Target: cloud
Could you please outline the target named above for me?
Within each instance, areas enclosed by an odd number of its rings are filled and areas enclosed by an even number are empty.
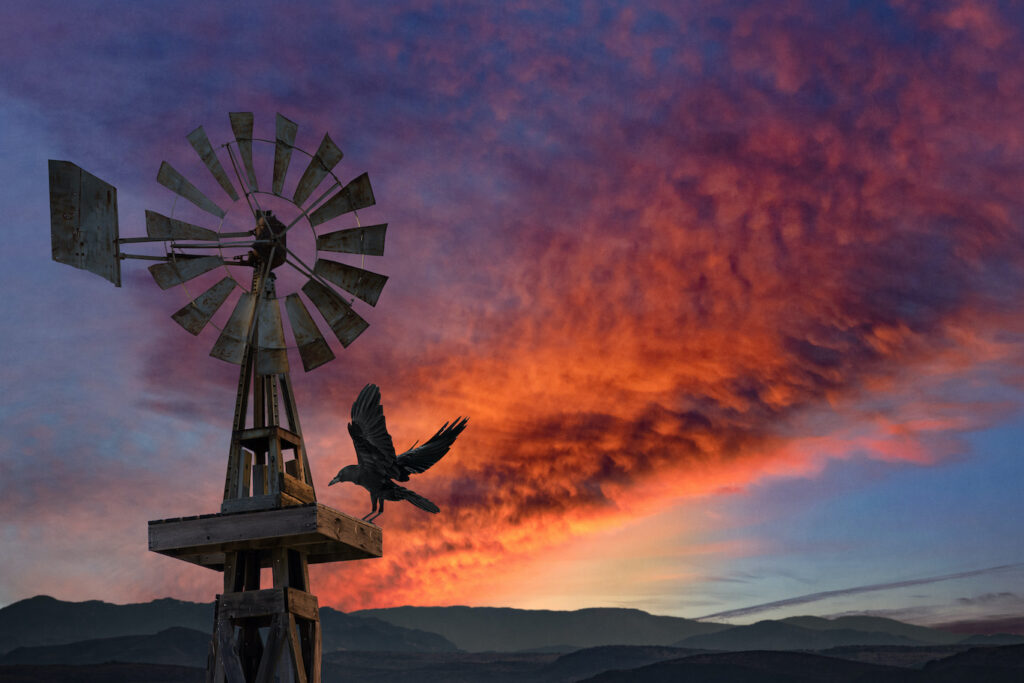
[[[819,592],[747,607],[718,612],[700,617],[702,619],[715,619],[739,617],[761,612],[843,596],[902,588],[970,577],[1016,569],[1024,567],[1024,563],[1017,563],[944,575],[912,579]]]
[[[213,187],[183,135],[202,123],[218,141],[229,136],[224,112],[251,108],[268,138],[274,110],[300,121],[300,140],[311,150],[325,129],[346,149],[345,173],[369,169],[389,231],[388,254],[371,266],[391,276],[378,308],[361,307],[372,327],[332,365],[295,380],[314,470],[321,479],[352,458],[342,423],[361,385],[379,383],[396,444],[422,439],[458,413],[473,419],[451,454],[413,487],[443,506],[441,519],[388,506],[388,555],[381,561],[319,573],[324,603],[350,607],[417,602],[473,601],[505,573],[572,538],[656,511],[673,500],[736,491],[769,476],[813,476],[828,458],[865,457],[930,465],[963,451],[962,434],[1006,415],[1006,403],[962,396],[961,387],[981,375],[996,384],[1021,365],[1013,317],[1022,288],[1019,198],[1023,70],[1018,64],[1017,10],[969,5],[932,9],[879,2],[837,6],[796,2],[566,10],[525,5],[456,12],[419,3],[357,12],[329,8],[239,15],[210,5],[173,23],[152,7],[126,11],[117,23],[62,12],[24,14],[24,32],[0,49],[24,67],[3,74],[0,86],[36,106],[62,143],[98,165],[141,205],[159,210],[171,199],[150,181],[161,158]],[[214,332],[193,340],[165,320],[184,296],[157,292],[136,269],[130,299],[148,339],[130,344],[145,383],[139,405],[157,416],[210,427],[229,424],[236,369],[206,358]],[[368,504],[364,493],[332,487],[321,498],[353,512]],[[937,392],[906,403],[907,387],[926,384]],[[105,467],[57,476],[94,483]],[[195,473],[182,470],[168,485],[191,488]],[[95,76],[117,81],[117,107]],[[227,448],[213,437],[206,448],[219,463]],[[37,45],[36,35],[61,35],[60,43]],[[59,80],[48,77],[66,63],[73,71]]]

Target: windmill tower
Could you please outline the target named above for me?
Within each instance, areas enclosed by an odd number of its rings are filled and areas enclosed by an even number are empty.
[[[308,564],[381,557],[382,537],[380,528],[318,503],[291,382],[288,349],[295,351],[307,373],[336,357],[304,300],[308,300],[343,348],[352,343],[369,325],[356,311],[356,298],[374,307],[387,278],[361,267],[366,256],[382,256],[387,224],[360,225],[358,211],[376,204],[366,173],[345,184],[333,173],[343,154],[327,134],[313,155],[294,145],[298,125],[278,113],[274,140],[255,138],[253,113],[230,113],[233,139],[215,149],[201,126],[186,137],[230,203],[225,209],[164,160],[156,180],[175,195],[170,215],[145,211],[146,236],[120,237],[115,188],[69,161],[49,161],[52,259],[99,275],[121,286],[121,262],[129,258],[156,261],[148,269],[161,289],[184,288],[190,301],[170,317],[195,336],[212,324],[220,330],[210,355],[241,366],[220,512],[149,522],[149,550],[223,573],[223,592],[217,596],[207,683],[320,682],[321,638],[317,599],[310,590]],[[254,146],[273,153],[271,190],[260,189],[254,162]],[[308,160],[292,192],[284,192],[294,152]],[[311,268],[297,247],[295,228],[307,230],[314,258]],[[121,251],[123,244],[162,244],[160,254],[129,254]],[[341,216],[354,218],[356,225],[328,232],[323,226]],[[319,255],[323,252],[360,258],[359,266]],[[261,586],[261,569],[271,568],[272,585]],[[296,281],[295,291],[280,292],[282,280]],[[222,162],[227,160],[241,193],[234,186]],[[290,325],[286,335],[281,308],[282,302]]]

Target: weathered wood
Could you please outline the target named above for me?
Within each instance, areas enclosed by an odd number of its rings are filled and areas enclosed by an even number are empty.
[[[316,502],[315,495],[312,488],[309,485],[292,475],[287,473],[281,473],[279,476],[279,486],[281,491],[305,503],[312,503]]]
[[[316,596],[290,587],[262,589],[222,594],[218,600],[218,609],[222,617],[234,620],[268,616],[272,617],[276,614],[287,612],[308,620],[318,620],[318,602]]]
[[[280,440],[271,438],[268,444],[268,451],[269,493],[276,494],[281,492],[281,476],[283,473],[283,458]]]
[[[257,451],[267,451],[268,441],[272,438],[277,438],[287,448],[296,449],[302,442],[301,437],[293,432],[278,425],[273,425],[237,430],[236,436],[244,447]]]
[[[244,573],[240,572],[242,565],[240,562],[238,552],[224,553],[223,562],[223,570],[224,574],[223,589],[225,593],[229,593],[242,590],[244,583]]]
[[[289,649],[293,659],[296,678],[296,683],[307,683],[308,679],[302,649],[298,640],[297,627],[295,616],[292,614],[288,614],[288,633]]]
[[[230,500],[238,497],[237,481],[238,479],[238,467],[240,448],[239,442],[235,439],[232,439],[230,448],[227,468],[225,476],[224,496],[224,500]]]
[[[275,494],[264,494],[224,501],[221,506],[221,512],[225,514],[232,513],[247,512],[276,509],[286,507],[305,505],[310,501],[304,501],[282,492]]]
[[[272,683],[273,678],[286,636],[287,618],[283,613],[274,616],[256,678],[255,683]]]
[[[273,575],[273,583],[275,588],[286,587],[290,585],[288,554],[287,548],[283,547],[277,547],[272,550],[271,556]]]
[[[253,487],[251,493],[252,496],[263,495],[267,493],[266,480],[266,465],[261,462],[253,464]],[[260,459],[265,459],[265,455],[261,455]]]
[[[380,528],[319,504],[188,519],[149,522],[149,550],[197,563],[203,558],[210,562],[216,562],[216,553],[250,549],[268,549],[281,545],[305,551],[311,563],[380,557],[382,553],[382,537]]]
[[[244,450],[242,454],[242,461],[240,487],[240,493],[241,497],[246,498],[251,495],[251,487],[253,463],[253,453],[248,450]]]
[[[318,600],[316,596],[304,591],[293,588],[286,589],[288,605],[288,611],[292,614],[307,620],[314,621],[319,621],[318,608]]]
[[[228,683],[246,683],[241,663],[234,640],[234,628],[225,614],[221,610],[217,630],[219,659],[223,666]]]

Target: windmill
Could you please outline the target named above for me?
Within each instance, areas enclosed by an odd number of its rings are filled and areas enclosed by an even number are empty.
[[[312,683],[320,682],[321,639],[317,598],[309,590],[308,564],[381,557],[382,530],[317,502],[290,377],[289,348],[308,372],[336,358],[308,303],[344,349],[369,327],[356,308],[376,304],[388,277],[363,268],[365,257],[383,255],[387,224],[361,225],[358,212],[376,203],[366,172],[345,183],[334,173],[343,153],[326,133],[312,155],[295,145],[298,125],[278,113],[273,140],[255,137],[252,112],[229,113],[233,138],[215,149],[201,125],[187,135],[187,139],[219,190],[216,201],[165,160],[159,169],[156,180],[174,195],[170,214],[145,211],[145,236],[120,237],[116,188],[69,161],[49,161],[52,259],[91,272],[121,286],[121,262],[131,259],[154,261],[148,270],[161,289],[183,288],[189,301],[170,317],[195,336],[211,325],[220,329],[209,355],[241,366],[220,513],[149,521],[149,550],[224,573],[224,590],[216,599],[213,635],[207,667],[207,683],[264,683],[275,679]],[[273,155],[271,184],[261,188],[254,161],[254,148]],[[303,158],[306,167],[290,192],[285,191],[293,157]],[[315,252],[312,267],[295,244],[301,229]],[[126,254],[123,250],[161,245],[163,254]],[[272,569],[273,587],[260,588],[260,571]],[[355,225],[330,229],[337,218],[354,219]],[[281,279],[291,279],[295,290],[278,292]],[[359,266],[337,259],[359,258]]]

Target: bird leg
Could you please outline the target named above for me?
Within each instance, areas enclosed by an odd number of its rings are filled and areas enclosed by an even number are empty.
[[[379,510],[377,513],[365,521],[372,522],[383,513],[384,504],[383,506],[384,501],[382,498],[380,501]]]
[[[377,511],[378,503],[378,497],[371,495],[372,504],[372,508],[371,512],[366,515],[361,519],[364,521],[369,521],[368,517],[369,518]],[[383,506],[381,500],[381,509]]]

